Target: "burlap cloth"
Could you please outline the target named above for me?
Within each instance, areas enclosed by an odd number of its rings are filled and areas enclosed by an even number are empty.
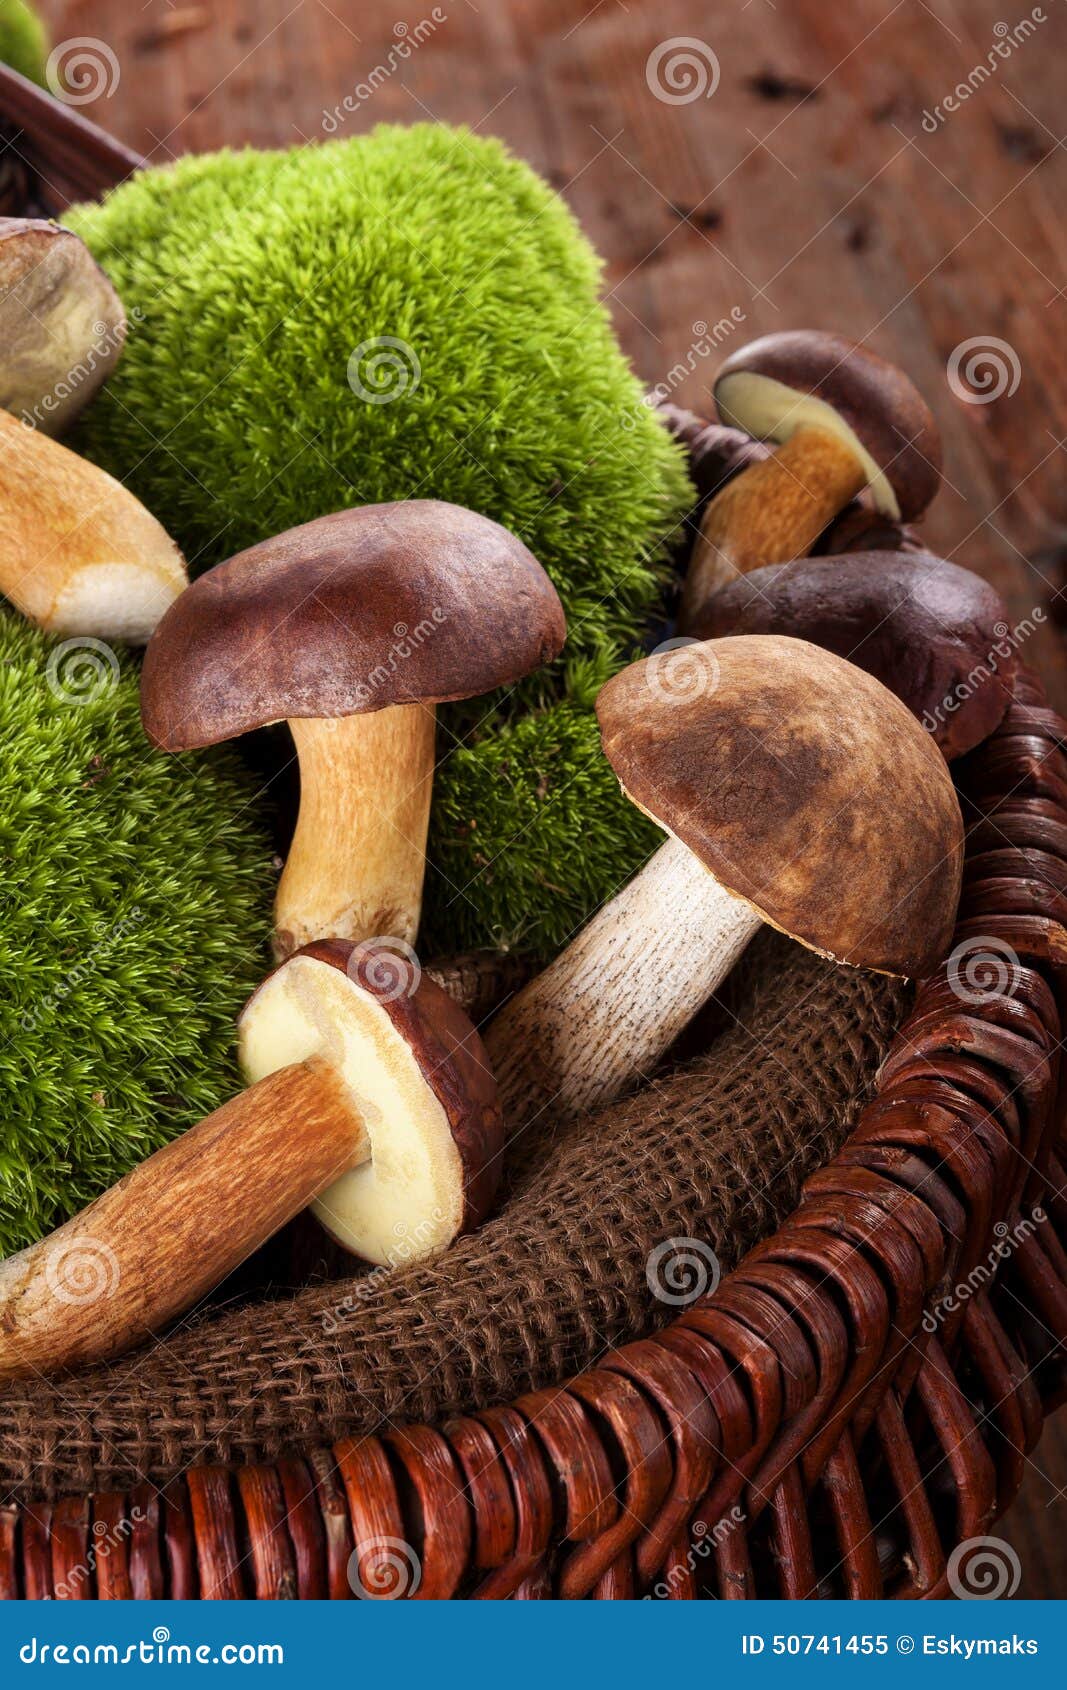
[[[510,1398],[592,1364],[607,1346],[647,1332],[678,1311],[653,1296],[646,1277],[648,1254],[670,1237],[703,1239],[726,1269],[794,1207],[803,1178],[838,1149],[864,1099],[906,1004],[903,985],[832,966],[767,930],[749,950],[718,1013],[720,1028],[706,1049],[612,1108],[558,1130],[550,1123],[522,1135],[512,1148],[508,1197],[495,1219],[440,1258],[341,1283],[323,1283],[273,1301],[202,1313],[156,1345],[118,1364],[59,1380],[18,1384],[0,1396],[0,1490],[19,1499],[168,1479],[193,1462],[262,1460],[398,1421],[431,1420]]]

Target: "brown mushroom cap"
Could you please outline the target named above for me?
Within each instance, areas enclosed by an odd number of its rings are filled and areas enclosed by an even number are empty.
[[[802,425],[817,425],[847,441],[863,464],[877,509],[895,520],[910,521],[921,515],[937,491],[941,476],[941,446],[938,430],[928,406],[903,372],[874,353],[839,336],[811,330],[770,334],[733,353],[722,367],[713,390],[721,419],[749,434],[781,443]]]
[[[366,1260],[384,1263],[435,1253],[487,1217],[500,1181],[504,1132],[496,1084],[478,1033],[463,1010],[410,959],[374,945],[324,939],[297,952],[270,974],[245,1005],[238,1022],[240,1063],[250,1084],[290,1064],[320,1057],[331,1063],[347,1084],[371,1139],[372,1159],[342,1174],[313,1205],[317,1218],[338,1241]]]
[[[168,752],[211,745],[279,720],[297,717],[334,719],[403,703],[436,703],[481,695],[520,678],[558,654],[566,636],[565,618],[554,587],[529,550],[497,522],[460,507],[431,499],[359,507],[328,515],[243,551],[199,577],[164,616],[146,651],[141,692],[143,723],[150,739]]]
[[[732,635],[793,635],[848,659],[895,693],[930,732],[947,760],[959,757],[988,737],[1002,720],[1011,698],[1014,661],[1005,637],[1009,630],[1007,609],[997,592],[977,575],[931,553],[871,551],[846,556],[802,559],[756,570],[727,584],[704,607],[692,631],[699,640]]]
[[[604,749],[629,797],[693,851],[723,886],[755,906],[765,920],[825,956],[883,972],[921,978],[948,950],[958,902],[962,864],[962,820],[951,780],[939,751],[906,708],[875,680],[839,657],[797,639],[756,635],[709,641],[683,648],[684,682],[675,687],[657,655],[632,665],[607,683],[596,700]]]

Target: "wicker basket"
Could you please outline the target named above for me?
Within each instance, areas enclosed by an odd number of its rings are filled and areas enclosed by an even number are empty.
[[[1013,960],[1006,990],[961,994],[948,965],[923,985],[879,1075],[876,1092],[839,1156],[810,1180],[791,1220],[750,1252],[720,1286],[658,1335],[616,1349],[595,1369],[514,1403],[437,1426],[410,1426],[264,1466],[194,1467],[161,1493],[152,1486],[0,1508],[0,1596],[347,1598],[378,1583],[388,1542],[396,1593],[420,1598],[946,1596],[952,1551],[985,1532],[1015,1497],[1045,1415],[1065,1397],[1067,1201],[1058,1079],[1067,933],[1067,724],[1046,708],[1039,682],[1023,674],[1003,725],[958,771],[969,844],[956,945],[988,941]],[[0,115],[27,131],[15,143],[23,202],[57,205],[126,174],[138,160],[10,72],[0,74]]]

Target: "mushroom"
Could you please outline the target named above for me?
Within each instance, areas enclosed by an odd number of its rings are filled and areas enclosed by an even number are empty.
[[[809,554],[822,530],[866,487],[878,513],[900,523],[920,517],[939,486],[941,451],[937,427],[925,402],[902,372],[864,347],[819,331],[794,331],[766,336],[733,354],[721,369],[713,390],[721,420],[748,434],[776,442],[778,451],[732,479],[708,505],[683,592],[679,626],[687,632],[705,600],[726,580],[757,567]]]
[[[276,950],[282,956],[320,937],[414,939],[419,921],[434,755],[435,705],[473,697],[518,680],[559,653],[567,630],[555,588],[527,548],[495,521],[448,503],[415,500],[350,509],[323,517],[244,551],[201,576],[168,612],[147,649],[142,680],[142,719],[152,743],[171,753],[207,746],[284,719],[290,724],[300,764],[301,794],[298,822],[276,901]]]
[[[733,635],[793,635],[849,659],[894,692],[926,727],[948,761],[963,755],[987,738],[1001,722],[1011,700],[1014,665],[1006,606],[994,588],[974,573],[927,552],[870,551],[852,555],[808,558],[755,570],[725,585],[707,602],[692,628],[696,639]]]
[[[126,320],[122,305],[112,285],[78,235],[51,222],[17,218],[0,219],[0,405],[52,436],[65,430],[98,390],[120,358],[126,331]]]
[[[962,819],[942,755],[908,710],[878,682],[836,655],[791,637],[751,636],[695,643],[636,662],[606,684],[596,701],[604,749],[627,796],[670,834],[667,842],[550,966],[508,1003],[489,1027],[485,1039],[510,1131],[550,1106],[561,1118],[605,1102],[654,1064],[721,981],[764,921],[835,961],[891,974],[920,977],[938,962],[950,944],[962,873]]]
[[[293,956],[265,981],[245,1007],[239,1023],[241,1053],[250,1087],[150,1157],[55,1232],[0,1265],[0,1380],[108,1359],[159,1331],[229,1274],[246,1256],[313,1199],[335,1235],[369,1262],[389,1263],[437,1253],[486,1216],[498,1186],[503,1129],[496,1090],[478,1034],[464,1013],[427,975],[380,948],[333,941]]]
[[[52,633],[145,643],[162,615],[188,584],[182,555],[161,525],[120,482],[62,445],[0,409],[0,592],[23,614]]]

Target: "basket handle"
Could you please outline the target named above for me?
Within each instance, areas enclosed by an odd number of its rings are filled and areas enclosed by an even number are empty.
[[[41,197],[64,206],[84,197],[98,198],[138,170],[145,168],[147,161],[76,110],[9,67],[0,64],[0,124],[16,134],[7,140],[41,179],[45,193]]]

